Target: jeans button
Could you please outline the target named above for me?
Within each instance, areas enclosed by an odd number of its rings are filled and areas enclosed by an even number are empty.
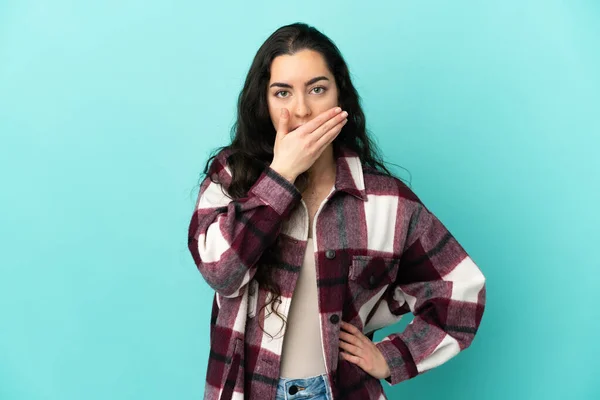
[[[295,385],[291,385],[293,386],[290,386],[289,390],[289,394],[292,395],[296,394],[298,391],[298,387]]]

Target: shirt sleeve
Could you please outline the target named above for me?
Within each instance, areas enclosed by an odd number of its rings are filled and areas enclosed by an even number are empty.
[[[475,263],[439,219],[434,215],[419,201],[414,201],[411,214],[406,231],[406,237],[397,277],[394,283],[395,298],[387,300],[391,311],[399,315],[406,312],[406,306],[414,314],[414,318],[402,333],[392,333],[376,344],[386,360],[392,375],[385,379],[391,386],[418,375],[444,363],[469,346],[473,340],[482,319],[486,298],[485,277]]]
[[[224,155],[220,153],[213,161],[206,177],[201,184],[195,209],[189,225],[188,236],[188,247],[199,271],[208,284],[220,295],[226,297],[235,297],[241,295],[241,290],[252,278],[256,271],[256,264],[263,252],[274,242],[282,227],[282,223],[301,199],[301,194],[293,184],[269,167],[262,173],[248,192],[246,197],[234,200],[226,193],[232,177]]]

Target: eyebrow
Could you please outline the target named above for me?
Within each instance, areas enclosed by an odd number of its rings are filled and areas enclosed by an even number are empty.
[[[312,84],[321,80],[325,80],[329,81],[329,78],[328,78],[324,76],[320,76],[313,78],[306,82],[304,86],[308,86]],[[277,82],[273,82],[269,87],[269,88],[277,86],[279,87],[288,88],[292,88],[292,86],[286,83]]]

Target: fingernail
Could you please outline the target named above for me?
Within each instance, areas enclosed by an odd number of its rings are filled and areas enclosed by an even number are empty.
[[[348,112],[344,111],[342,114],[343,117],[347,117],[348,116]]]
[[[340,109],[342,108],[338,107],[336,109],[335,107],[335,112],[338,113],[342,110]]]

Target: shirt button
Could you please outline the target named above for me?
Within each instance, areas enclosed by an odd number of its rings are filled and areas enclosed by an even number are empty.
[[[334,250],[327,250],[325,254],[326,258],[330,260],[335,258],[336,254]]]
[[[339,315],[335,314],[334,314],[330,316],[330,322],[334,324],[337,324],[338,323],[340,318],[339,319]]]
[[[374,287],[376,283],[376,279],[374,275],[371,275],[369,278],[369,285],[372,287]]]

